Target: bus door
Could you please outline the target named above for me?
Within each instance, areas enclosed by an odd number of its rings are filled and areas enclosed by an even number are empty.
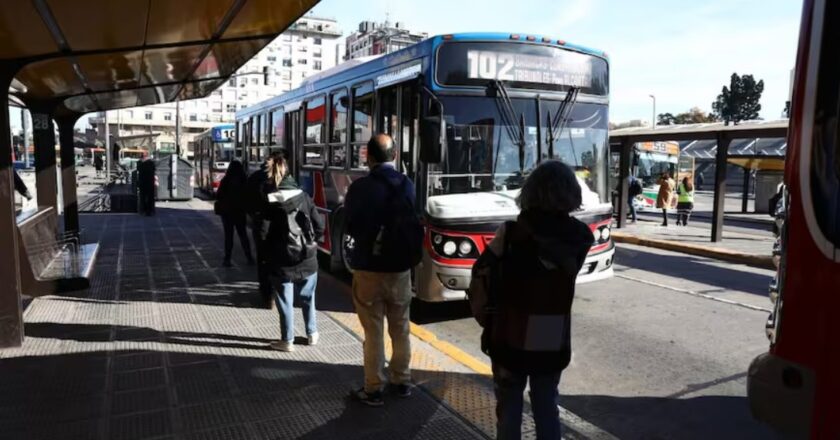
[[[417,145],[417,134],[419,130],[419,113],[420,107],[417,81],[400,84],[378,90],[377,95],[378,117],[376,121],[376,132],[387,133],[392,137],[397,151],[396,164],[399,170],[410,177],[414,178],[416,172],[415,163],[415,156],[418,150]]]
[[[286,158],[288,162],[289,168],[293,176],[299,176],[299,167],[300,159],[299,155],[303,153],[303,146],[301,142],[302,137],[301,132],[301,110],[298,110],[285,113],[284,118],[284,122],[285,126],[283,143],[286,147]]]

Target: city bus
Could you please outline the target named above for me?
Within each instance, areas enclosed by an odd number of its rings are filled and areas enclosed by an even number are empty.
[[[643,192],[634,200],[637,210],[643,211],[648,210],[655,210],[657,196],[659,189],[658,181],[662,174],[666,172],[670,174],[678,184],[687,176],[693,183],[694,169],[694,157],[680,154],[680,146],[678,142],[669,141],[667,142],[643,142],[634,144],[633,155],[633,168],[634,176],[642,182]],[[676,208],[677,199],[674,198],[672,208]]]
[[[129,171],[135,170],[138,162],[144,160],[149,156],[149,152],[145,149],[141,148],[123,148],[119,150],[119,159],[118,164]]]
[[[610,237],[612,207],[608,191],[608,61],[604,53],[553,38],[521,34],[475,33],[435,36],[397,52],[372,59],[352,60],[307,79],[300,88],[237,112],[237,142],[251,171],[272,151],[283,151],[290,161],[291,170],[328,220],[328,233],[319,247],[330,256],[330,267],[335,270],[347,268],[353,244],[344,227],[343,198],[353,180],[366,174],[366,143],[374,132],[387,132],[393,137],[398,153],[395,166],[416,182],[416,209],[426,225],[425,253],[421,263],[413,272],[417,299],[432,302],[464,299],[471,268],[502,222],[518,216],[515,200],[526,176],[542,160],[558,158],[574,169],[581,185],[584,205],[575,215],[590,227],[596,238],[579,277],[582,283],[612,276],[614,245]]]
[[[840,2],[825,0],[806,0],[804,3],[795,73],[783,191],[777,214],[783,222],[775,250],[778,272],[768,292],[774,308],[765,325],[770,350],[754,359],[748,370],[748,397],[753,416],[794,438],[840,439],[840,330],[835,317],[840,306],[840,136],[840,62],[840,27],[834,25],[840,22]]]
[[[233,140],[236,127],[232,124],[225,124],[212,127],[198,135],[194,141],[193,159],[195,167],[195,179],[199,188],[211,194],[215,194],[231,160],[234,160],[234,145]]]

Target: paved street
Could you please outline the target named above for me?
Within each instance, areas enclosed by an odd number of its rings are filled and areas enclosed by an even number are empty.
[[[564,421],[580,431],[611,434],[619,438],[640,439],[663,438],[772,438],[774,434],[751,418],[746,401],[746,369],[753,357],[768,349],[763,328],[770,304],[765,293],[771,275],[770,271],[653,249],[623,245],[618,252],[615,279],[580,286],[574,308],[573,341],[574,357],[561,382],[562,406],[572,414],[564,413]],[[486,362],[487,358],[479,351],[480,328],[468,314],[465,303],[425,307],[414,319],[416,323],[476,358]],[[335,295],[348,295],[347,286]]]

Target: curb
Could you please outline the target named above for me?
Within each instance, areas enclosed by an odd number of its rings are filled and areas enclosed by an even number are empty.
[[[765,269],[776,270],[772,256],[751,254],[714,247],[685,243],[668,240],[645,238],[634,235],[616,231],[611,234],[612,239],[618,243],[625,243],[667,250],[742,264]]]

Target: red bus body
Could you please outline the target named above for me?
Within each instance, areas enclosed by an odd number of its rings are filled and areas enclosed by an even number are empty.
[[[838,117],[840,98],[840,41],[836,24],[840,21],[840,4],[833,0],[805,0],[803,11],[788,139],[785,180],[787,190],[785,219],[781,237],[781,258],[778,278],[778,297],[766,328],[771,341],[769,352],[755,359],[749,369],[748,392],[751,409],[755,417],[796,438],[840,439],[840,327],[832,323],[840,307],[840,221],[840,121]]]

